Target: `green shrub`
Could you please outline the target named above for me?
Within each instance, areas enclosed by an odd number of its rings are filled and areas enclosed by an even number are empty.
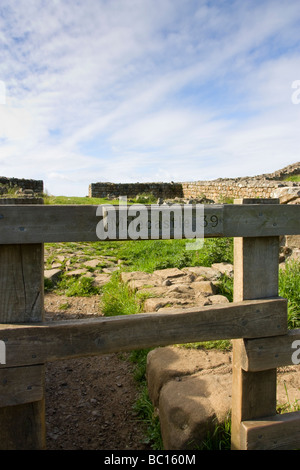
[[[300,261],[287,261],[285,264],[285,269],[279,269],[279,296],[283,297],[288,299],[288,325],[290,329],[296,328],[300,327]]]

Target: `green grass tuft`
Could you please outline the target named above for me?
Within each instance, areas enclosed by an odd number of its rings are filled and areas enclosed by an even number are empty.
[[[57,293],[64,294],[69,297],[78,296],[82,297],[86,297],[94,295],[98,295],[100,293],[100,289],[93,285],[93,279],[88,277],[81,276],[80,278],[74,277],[66,278],[68,277],[63,277],[57,285]]]
[[[128,288],[128,286],[121,282],[119,273],[116,272],[112,274],[111,279],[102,289],[101,308],[103,312],[106,316],[125,315],[135,314],[140,312],[141,308],[134,293]]]
[[[285,264],[285,269],[279,269],[279,296],[283,297],[288,299],[288,325],[289,329],[300,328],[300,261],[287,261]]]

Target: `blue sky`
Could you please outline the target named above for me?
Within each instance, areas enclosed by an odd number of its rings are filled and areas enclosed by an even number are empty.
[[[255,175],[274,171],[299,160],[300,124],[300,103],[292,97],[298,91],[291,86],[300,79],[300,0],[277,1],[273,0],[206,1],[195,0],[1,0],[0,9],[0,176],[43,179],[48,192],[55,195],[86,196],[90,183],[101,181],[121,182],[184,181]]]

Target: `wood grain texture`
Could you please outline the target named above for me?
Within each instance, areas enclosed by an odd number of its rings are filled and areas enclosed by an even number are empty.
[[[43,320],[44,310],[44,264],[43,260],[44,254],[44,249],[42,244],[32,244],[28,245],[0,245],[0,304],[1,308],[0,317],[1,323],[16,323],[32,321],[34,322]]]
[[[289,330],[286,335],[285,335],[274,338],[268,338],[246,339],[243,342],[243,347],[241,350],[241,365],[244,370],[255,372],[294,364],[294,360],[300,361],[300,329]],[[295,341],[299,342],[296,346],[292,347]],[[296,357],[293,359],[293,353]]]
[[[44,377],[45,373],[44,366],[40,365],[25,367],[18,367],[4,368],[0,370],[0,407],[4,407],[35,402],[36,401],[43,400],[44,396]]]
[[[284,206],[278,206],[274,200],[257,200],[255,204],[248,200],[236,200],[237,206],[233,205],[232,215],[238,227],[240,223],[239,218],[243,208],[250,208],[244,212],[249,215],[248,223],[243,222],[243,227],[248,226],[250,231],[242,238],[234,238],[234,301],[238,301],[268,297],[278,296],[278,271],[279,237],[269,236],[262,237],[260,232],[255,238],[251,238],[254,220],[261,218],[265,222],[261,225],[266,229],[265,234],[271,235],[270,226],[279,227],[283,223],[275,215]],[[249,372],[244,370],[241,365],[243,339],[233,340],[233,370],[231,433],[231,449],[236,450],[244,450],[240,431],[242,421],[276,414],[276,394],[277,378],[276,369],[270,369],[260,372]]]
[[[12,366],[29,365],[82,356],[89,356],[145,348],[192,342],[247,337],[258,337],[262,334],[277,335],[283,334],[287,332],[286,311],[286,299],[271,299],[216,305],[197,308],[174,310],[167,313],[152,313],[129,315],[114,317],[102,317],[98,319],[43,323],[34,325],[0,325],[0,338],[6,342],[6,366]]]
[[[0,450],[44,450],[46,445],[45,440],[45,398],[41,400],[28,403],[0,408]]]
[[[243,448],[247,448],[249,450],[300,450],[300,411],[296,412],[293,412],[281,414],[259,420],[255,420],[243,421],[241,428],[241,437]]]
[[[6,450],[17,449],[21,450],[36,449],[44,449],[46,444],[44,389],[44,367],[26,368],[26,371],[18,368],[10,368],[6,361],[6,367],[0,371],[3,381],[0,388],[3,399],[0,410],[0,448]],[[42,243],[22,245],[12,242],[5,245],[0,244],[0,324],[11,323],[18,324],[26,322],[42,322],[44,318],[44,250]],[[44,207],[41,205],[33,205],[37,202],[34,198],[25,206],[17,206],[19,200],[12,198],[0,207],[0,222],[3,221],[1,209],[5,208],[9,211],[23,207]],[[7,233],[8,241],[12,234]],[[23,404],[15,404],[24,400]]]
[[[91,241],[99,241],[97,230],[98,225],[103,219],[102,215],[97,215],[98,205],[61,205],[57,206],[45,205],[22,205],[18,206],[0,205],[0,244],[62,242]],[[187,223],[190,227],[190,216],[184,214],[184,206],[180,206],[182,210],[182,238],[221,237],[260,237],[300,234],[300,205],[281,205],[277,204],[273,206],[264,204],[260,207],[256,204],[246,205],[240,204],[238,205],[204,205],[204,214],[203,227],[193,236],[186,237],[184,228]],[[139,239],[151,239],[151,223],[157,220],[156,215],[170,209],[166,206],[144,206],[148,214],[148,232],[143,230]],[[109,214],[113,207],[115,212],[111,217],[110,227],[114,227],[114,220],[116,216],[116,230],[112,229],[106,240],[114,240],[130,238],[120,231],[118,206],[110,206]],[[174,229],[171,218],[169,235],[163,237],[161,227],[157,238],[174,238]],[[127,218],[127,226],[137,217],[133,214]],[[191,222],[194,227],[196,221],[195,212]]]

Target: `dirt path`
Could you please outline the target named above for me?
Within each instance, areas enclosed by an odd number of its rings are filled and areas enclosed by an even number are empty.
[[[145,442],[145,429],[142,423],[138,420],[133,408],[138,392],[132,373],[133,365],[126,359],[127,355],[109,354],[111,355],[62,361],[46,364],[46,415],[47,449],[52,450],[151,450],[151,446]],[[53,294],[45,294],[45,310],[46,320],[52,320],[90,317],[99,313],[99,298],[67,298]],[[68,304],[68,308],[63,312],[59,308],[63,303]]]

